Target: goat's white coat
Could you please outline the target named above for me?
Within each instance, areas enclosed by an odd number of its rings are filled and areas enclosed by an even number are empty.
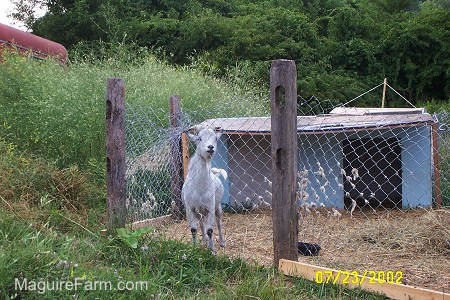
[[[191,230],[194,243],[196,242],[197,222],[198,220],[202,232],[203,242],[215,253],[215,249],[212,236],[214,221],[216,218],[220,245],[225,248],[225,240],[222,231],[222,216],[221,199],[224,193],[224,187],[218,175],[222,175],[226,180],[227,174],[225,170],[216,168],[211,168],[211,160],[217,149],[217,143],[220,133],[215,133],[211,128],[201,129],[198,135],[189,134],[189,138],[196,143],[196,151],[189,161],[188,174],[182,188],[182,197],[186,210],[187,219]]]

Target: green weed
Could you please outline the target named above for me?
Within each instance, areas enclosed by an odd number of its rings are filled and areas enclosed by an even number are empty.
[[[117,235],[119,239],[123,241],[126,245],[134,249],[136,249],[137,248],[139,239],[143,237],[146,234],[153,230],[154,230],[154,228],[148,227],[144,227],[133,231],[128,228],[118,228],[117,231]]]
[[[14,215],[34,223],[38,227],[53,228],[61,232],[76,232],[89,230],[97,227],[98,223],[102,223],[102,216],[105,209],[104,188],[91,181],[89,175],[79,170],[77,166],[72,166],[63,169],[59,169],[47,162],[26,152],[20,152],[16,146],[0,138],[0,209],[4,209]]]

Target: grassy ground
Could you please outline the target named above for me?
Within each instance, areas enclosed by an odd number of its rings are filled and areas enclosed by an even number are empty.
[[[233,85],[205,76],[190,68],[173,68],[157,61],[149,55],[144,55],[131,63],[103,58],[99,60],[78,56],[70,65],[62,67],[50,61],[31,61],[15,56],[7,56],[0,74],[0,299],[271,299],[384,299],[358,290],[349,291],[339,287],[320,285],[299,279],[285,277],[272,268],[265,268],[222,256],[213,256],[206,250],[176,241],[163,239],[150,233],[141,238],[136,248],[129,247],[120,237],[101,237],[98,230],[105,225],[104,144],[104,102],[106,78],[116,76],[123,78],[127,87],[127,99],[129,103],[150,104],[166,109],[169,95],[182,94],[185,107],[206,108],[210,111],[230,110],[226,115],[237,112],[249,115],[267,114],[267,103],[255,101],[266,96],[242,85]],[[223,100],[234,105],[223,106]]]
[[[108,298],[123,299],[275,299],[352,299],[383,299],[360,291],[348,291],[334,287],[325,287],[297,279],[284,278],[274,270],[246,264],[239,260],[230,260],[225,257],[215,257],[205,250],[172,241],[164,241],[147,238],[142,241],[148,246],[134,250],[125,246],[117,239],[101,239],[97,237],[76,237],[69,235],[63,235],[51,230],[47,232],[37,229],[32,225],[18,221],[2,214],[2,228],[0,234],[3,241],[1,258],[0,297],[7,299],[104,299]],[[81,285],[71,290],[49,290],[55,288],[38,284],[34,289],[31,285],[33,281],[38,282],[58,282],[69,281]],[[118,291],[101,290],[101,285],[92,291],[90,287],[95,281],[110,282],[112,288],[120,288],[121,283],[130,290]],[[24,280],[28,280],[28,291],[18,290],[18,285],[23,284]]]

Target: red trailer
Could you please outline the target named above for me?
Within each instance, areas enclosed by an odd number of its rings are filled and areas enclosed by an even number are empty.
[[[7,49],[16,49],[21,53],[40,59],[51,57],[56,58],[60,63],[65,64],[67,57],[67,50],[60,44],[38,36],[0,23],[0,50]],[[0,52],[0,62],[1,60],[1,50]]]

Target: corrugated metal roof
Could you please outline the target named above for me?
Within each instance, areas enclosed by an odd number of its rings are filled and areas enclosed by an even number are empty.
[[[379,109],[370,113],[363,113],[363,109],[359,110],[355,110],[353,114],[337,114],[336,113],[326,115],[308,116],[297,116],[297,128],[299,133],[322,133],[326,131],[370,130],[380,128],[404,127],[422,124],[432,124],[434,121],[431,115],[423,112],[419,113],[419,109],[411,110],[407,113],[404,111],[398,111],[390,110],[385,114],[381,114]],[[201,123],[202,126],[209,126],[215,128],[221,128],[224,133],[242,133],[266,134],[271,132],[271,121],[270,117],[243,117],[239,118],[226,118],[208,119]]]
[[[370,108],[348,107],[335,107],[329,114],[348,115],[369,115],[380,114],[384,115],[389,114],[397,114],[395,115],[404,114],[422,114],[426,113],[425,108]]]

